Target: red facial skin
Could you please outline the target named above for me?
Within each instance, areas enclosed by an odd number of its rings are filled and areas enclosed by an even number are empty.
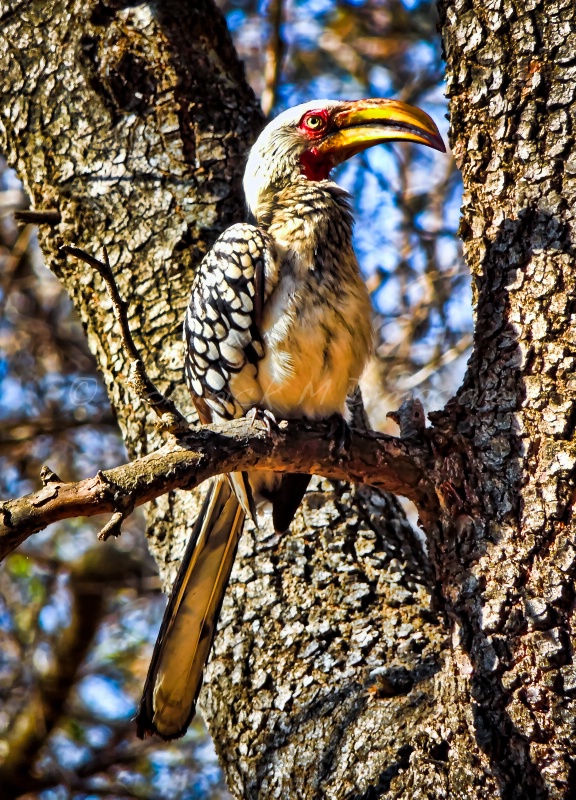
[[[313,146],[311,148],[303,152],[300,158],[302,173],[308,180],[315,181],[321,181],[327,179],[331,170],[334,165],[329,155],[319,153],[317,148]],[[330,118],[328,111],[324,109],[310,110],[304,115],[299,124],[299,129],[304,132],[311,142],[322,139],[327,130]],[[312,116],[321,118],[325,121],[322,127],[313,129],[308,127],[307,120]]]

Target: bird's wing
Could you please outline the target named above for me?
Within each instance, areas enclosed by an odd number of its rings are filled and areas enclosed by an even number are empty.
[[[185,732],[193,716],[221,605],[233,564],[238,541],[246,514],[254,514],[254,505],[249,483],[244,473],[234,473],[213,480],[189,541],[172,590],[157,640],[137,716],[138,736],[156,733],[165,739],[177,738]],[[263,353],[259,324],[266,295],[274,285],[275,256],[270,240],[264,232],[252,225],[234,225],[223,234],[201,264],[196,276],[184,325],[186,352],[186,378],[201,419],[205,423],[218,419],[229,419],[243,414],[245,405],[238,397],[239,386],[248,392],[257,389],[257,362]]]
[[[236,224],[227,229],[204,259],[196,275],[184,324],[184,337],[186,348],[185,370],[187,382],[195,402],[212,419],[229,419],[241,416],[261,400],[260,389],[257,379],[257,364],[264,354],[260,325],[264,303],[276,285],[278,272],[274,246],[269,236],[258,227],[247,224]]]
[[[260,329],[264,304],[277,283],[278,267],[274,245],[270,237],[260,227],[240,222],[224,231],[205,258],[196,274],[184,323],[185,359],[186,380],[201,420],[205,424],[213,421],[239,417],[261,400],[261,391],[257,374],[257,364],[264,352]],[[256,522],[256,512],[252,489],[245,473],[233,473],[229,478],[245,513]]]

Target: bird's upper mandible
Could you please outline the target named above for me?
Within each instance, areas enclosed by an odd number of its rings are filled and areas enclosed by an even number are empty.
[[[364,99],[356,101],[315,100],[286,110],[267,125],[252,148],[247,164],[244,179],[244,189],[249,209],[258,220],[271,200],[270,195],[302,176],[309,180],[318,181],[327,179],[332,168],[365,149],[384,142],[399,141],[416,142],[445,153],[445,147],[436,125],[424,111],[399,101],[384,99]]]

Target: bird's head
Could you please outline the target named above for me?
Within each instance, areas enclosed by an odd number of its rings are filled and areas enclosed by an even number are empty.
[[[434,121],[422,110],[399,101],[383,99],[367,99],[358,101],[316,100],[288,109],[273,120],[264,128],[250,152],[244,178],[244,189],[249,209],[258,218],[260,209],[273,201],[273,196],[287,185],[301,176],[310,181],[326,181],[332,168],[365,149],[384,142],[401,141],[416,142],[445,153],[445,147]]]

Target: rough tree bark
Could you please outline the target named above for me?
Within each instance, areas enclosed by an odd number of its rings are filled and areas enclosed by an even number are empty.
[[[355,798],[569,798],[576,784],[574,761],[573,573],[576,563],[572,506],[576,496],[574,435],[574,279],[572,275],[576,155],[573,135],[576,13],[570,0],[442,1],[441,14],[451,100],[452,144],[462,169],[466,188],[462,234],[475,285],[476,326],[474,352],[463,387],[425,433],[436,459],[433,473],[439,508],[421,508],[431,563],[427,563],[394,498],[372,491],[315,480],[290,535],[280,538],[266,530],[245,532],[201,701],[232,790],[237,797]],[[73,242],[88,249],[107,244],[120,288],[131,309],[130,322],[150,373],[161,389],[190,414],[181,374],[180,323],[193,270],[222,227],[241,216],[239,185],[243,155],[262,119],[212,0],[135,3],[118,0],[26,0],[0,3],[1,146],[39,208],[58,207],[63,222],[41,237],[47,262],[66,286],[82,319],[131,455],[142,455],[160,444],[150,417],[122,378],[125,360],[100,280],[58,254],[59,245]],[[197,506],[193,494],[178,491],[156,501],[149,514],[149,541],[167,585],[171,580]]]
[[[569,0],[440,2],[447,65],[453,147],[463,174],[465,190],[461,231],[473,280],[476,315],[474,351],[463,386],[445,410],[434,416],[434,439],[439,455],[438,469],[450,483],[439,525],[429,538],[433,566],[451,624],[453,647],[449,659],[453,672],[452,697],[446,718],[452,732],[449,762],[440,769],[450,789],[481,797],[574,797],[576,792],[576,767],[574,741],[576,670],[574,665],[575,475],[574,425],[576,420],[574,357],[576,147],[574,138],[576,55],[576,6]]]

